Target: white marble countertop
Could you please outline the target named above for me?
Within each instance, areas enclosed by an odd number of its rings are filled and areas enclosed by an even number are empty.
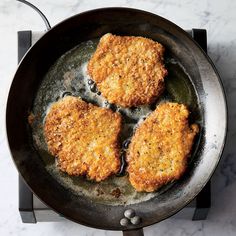
[[[230,0],[219,1],[199,0],[184,0],[180,1],[172,0],[95,0],[59,0],[55,1],[51,0],[32,0],[31,2],[39,7],[46,14],[52,26],[70,16],[89,9],[112,6],[118,6],[138,8],[152,12],[171,20],[184,29],[197,28],[205,28],[208,32],[208,49],[209,55],[215,64],[221,76],[226,91],[229,110],[229,128],[227,144],[221,161],[213,177],[212,196],[213,194],[212,205],[207,221],[195,222],[170,218],[158,224],[145,228],[145,235],[188,236],[192,235],[197,236],[207,235],[222,236],[227,235],[231,236],[236,235],[236,154],[235,146],[236,136],[236,114],[236,26],[236,16],[235,12],[236,6],[236,1]],[[38,15],[29,8],[15,1],[9,0],[0,0],[0,7],[0,115],[0,187],[1,191],[0,196],[0,235],[20,235],[24,236],[29,235],[97,235],[121,235],[121,232],[117,232],[98,230],[85,227],[71,222],[55,223],[22,224],[18,210],[18,178],[16,169],[11,159],[7,144],[5,132],[5,107],[8,91],[17,63],[17,41],[16,32],[20,30],[27,30],[29,29],[39,31],[44,30],[44,24]]]

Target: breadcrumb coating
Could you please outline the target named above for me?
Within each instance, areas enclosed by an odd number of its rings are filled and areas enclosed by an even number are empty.
[[[108,109],[98,107],[83,101],[79,98],[67,96],[52,105],[45,119],[44,132],[50,153],[57,157],[59,168],[70,175],[85,175],[91,180],[100,181],[105,179],[109,176],[118,172],[120,167],[119,135],[121,128],[121,115]]]
[[[137,129],[133,137],[129,146],[127,156],[129,179],[133,187],[138,191],[152,192],[164,185],[172,181],[180,178],[186,170],[188,157],[189,157],[195,136],[199,131],[198,124],[193,124],[189,126],[188,121],[189,112],[186,106],[182,104],[172,103],[163,103],[157,107],[155,111],[142,123],[140,125]]]
[[[125,36],[116,36],[109,33],[101,38],[96,50],[88,64],[88,73],[95,82],[102,95],[111,103],[125,107],[129,107],[153,103],[161,94],[164,89],[164,78],[167,74],[167,70],[165,69],[163,60],[164,48],[161,44],[152,40],[143,37]]]

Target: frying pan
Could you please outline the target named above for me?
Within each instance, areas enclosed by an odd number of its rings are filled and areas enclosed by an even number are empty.
[[[210,59],[186,32],[171,22],[159,16],[144,11],[127,8],[103,8],[82,13],[65,20],[52,28],[30,49],[21,62],[16,72],[9,92],[6,115],[6,122],[8,141],[12,156],[19,173],[35,195],[51,208],[67,218],[78,223],[92,227],[109,230],[122,230],[126,235],[142,234],[142,228],[161,221],[171,216],[188,204],[201,191],[212,175],[220,159],[225,140],[227,123],[227,111],[225,98],[222,85],[218,74]],[[201,117],[201,130],[196,147],[187,171],[183,177],[168,189],[148,200],[132,204],[120,204],[116,205],[100,203],[85,197],[77,195],[58,182],[45,167],[40,154],[33,144],[27,119],[34,103],[35,97],[42,82],[49,69],[59,57],[82,42],[98,38],[108,32],[120,35],[130,35],[147,37],[162,43],[170,54],[180,62],[192,83],[197,97],[198,111]],[[124,212],[128,209],[133,209],[141,219],[140,223],[123,226],[119,222],[124,216]]]

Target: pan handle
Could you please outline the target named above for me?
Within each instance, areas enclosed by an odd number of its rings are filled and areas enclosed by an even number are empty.
[[[29,2],[25,0],[15,0],[18,1],[29,6],[33,9],[40,15],[44,22],[46,26],[47,30],[50,30],[51,28],[50,24],[48,20],[44,14],[35,6]]]
[[[138,229],[130,230],[123,231],[123,236],[144,236],[143,228]]]

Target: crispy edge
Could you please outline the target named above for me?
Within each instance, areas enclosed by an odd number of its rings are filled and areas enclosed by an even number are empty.
[[[124,107],[129,107],[153,103],[163,92],[165,87],[164,79],[167,74],[167,70],[165,68],[163,61],[163,57],[165,49],[161,44],[150,39],[142,37],[130,36],[118,36],[107,33],[101,38],[96,51],[91,58],[88,64],[87,70],[92,79],[96,82],[98,87],[102,94],[110,103],[114,103]],[[150,44],[158,51],[159,60],[156,64],[160,64],[160,68],[161,68],[158,81],[154,83],[159,85],[155,86],[151,84],[145,89],[149,91],[148,95],[141,91],[137,96],[129,96],[127,97],[122,95],[118,96],[111,93],[109,89],[107,90],[103,89],[102,83],[107,79],[103,76],[101,72],[97,73],[94,73],[95,65],[94,67],[95,62],[101,60],[100,58],[105,54],[110,51],[110,45],[116,41],[118,42],[114,44],[122,43],[125,39],[127,41],[136,40],[139,39],[144,41],[144,40]],[[140,84],[140,88],[142,87]]]
[[[79,98],[71,97],[69,96],[57,102],[52,105],[46,118],[44,127],[45,137],[47,141],[49,152],[54,155],[58,157],[58,165],[60,169],[64,172],[66,172],[70,175],[86,175],[89,179],[94,180],[98,182],[105,179],[111,175],[117,173],[120,167],[120,159],[119,138],[121,127],[122,120],[120,114],[114,112],[108,109],[104,108],[97,107],[91,104],[88,104]],[[72,114],[75,109],[80,111],[75,118],[79,119],[83,117],[87,111],[93,112],[95,108],[103,111],[108,115],[113,116],[112,118],[116,120],[118,126],[115,134],[113,137],[114,143],[113,145],[114,157],[112,161],[117,165],[111,170],[111,169],[106,170],[102,169],[102,173],[88,173],[87,165],[82,165],[79,172],[68,171],[69,166],[67,166],[68,163],[61,164],[62,162],[67,160],[68,152],[63,150],[63,144],[65,147],[65,143],[64,139],[71,138],[66,134],[70,134],[70,130],[74,124],[75,124],[76,120],[72,120],[67,127],[66,125],[58,137],[54,135],[58,126],[61,122],[61,120],[68,116]],[[70,141],[68,147],[68,141],[67,143],[67,147],[70,151]],[[61,116],[63,117],[58,117],[58,115]]]
[[[167,103],[162,103],[164,104],[159,105],[155,111],[138,127],[131,141],[128,151],[127,157],[128,167],[129,179],[132,185],[136,190],[140,192],[144,191],[147,192],[151,192],[155,191],[164,185],[175,180],[177,180],[183,175],[186,170],[187,166],[187,160],[190,155],[195,136],[199,132],[199,128],[197,124],[188,125],[188,120],[189,112],[185,105],[181,104],[186,110],[186,118],[181,122],[185,124],[184,131],[187,136],[186,140],[188,141],[185,152],[183,158],[183,165],[179,165],[180,168],[172,172],[172,175],[163,175],[158,178],[153,178],[145,173],[141,173],[136,169],[133,168],[133,164],[134,160],[135,152],[134,147],[135,143],[135,139],[140,138],[138,137],[144,135],[147,131],[146,127],[151,124],[148,123],[155,124],[155,119],[158,115],[160,109],[167,104]],[[167,105],[175,104],[175,103],[169,103]]]

